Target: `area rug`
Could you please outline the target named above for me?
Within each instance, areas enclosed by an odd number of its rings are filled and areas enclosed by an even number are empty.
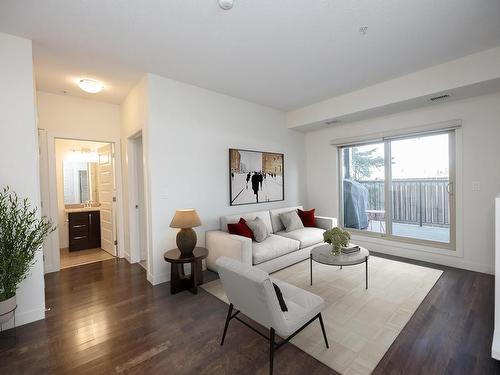
[[[355,375],[370,374],[384,355],[441,275],[443,271],[372,256],[369,260],[369,289],[365,290],[365,264],[341,268],[313,262],[313,286],[310,285],[309,259],[272,274],[272,277],[290,283],[319,295],[325,299],[327,306],[323,312],[323,317],[331,349],[325,348],[319,323],[313,323],[294,338],[291,343],[339,373],[346,375]],[[227,303],[228,302],[219,279],[201,286],[208,292]]]

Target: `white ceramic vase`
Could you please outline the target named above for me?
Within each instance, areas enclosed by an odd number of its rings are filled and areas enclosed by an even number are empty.
[[[0,324],[1,324],[5,323],[11,319],[12,319],[16,305],[16,295],[14,295],[14,296],[6,300],[2,301],[0,301]]]

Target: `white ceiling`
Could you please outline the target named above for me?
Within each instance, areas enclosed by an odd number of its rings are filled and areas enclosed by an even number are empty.
[[[494,0],[264,0],[236,0],[233,10],[223,12],[214,0],[1,0],[0,5],[0,31],[34,40],[34,58],[38,89],[58,93],[65,90],[71,95],[89,96],[76,87],[73,80],[83,76],[102,80],[107,88],[92,98],[119,104],[145,71],[153,73],[280,109],[289,110],[489,48],[500,45],[500,0]],[[360,26],[369,26],[366,36],[359,32]]]

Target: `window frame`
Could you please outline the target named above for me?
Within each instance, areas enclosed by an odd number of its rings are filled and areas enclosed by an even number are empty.
[[[410,133],[367,140],[337,146],[339,201],[339,227],[346,230],[355,235],[382,239],[392,241],[457,251],[457,238],[456,234],[457,218],[456,202],[457,188],[457,180],[456,176],[457,158],[456,148],[457,136],[455,128],[447,128],[415,133],[410,131]],[[438,135],[440,134],[448,134],[449,150],[448,148],[449,162],[449,185],[451,188],[449,195],[450,223],[450,241],[447,243],[436,241],[408,237],[395,235],[392,232],[392,203],[391,196],[392,192],[391,188],[392,184],[391,151],[391,141],[405,139],[417,138],[427,136]],[[344,221],[343,186],[343,157],[342,150],[346,148],[380,143],[384,143],[384,172],[385,176],[384,185],[385,211],[385,233],[381,233],[352,228],[344,228]]]

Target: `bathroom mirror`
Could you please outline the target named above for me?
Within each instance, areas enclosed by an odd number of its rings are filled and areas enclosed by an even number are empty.
[[[63,177],[64,199],[64,204],[81,204],[90,201],[98,202],[97,169],[97,163],[93,162],[63,160]]]

